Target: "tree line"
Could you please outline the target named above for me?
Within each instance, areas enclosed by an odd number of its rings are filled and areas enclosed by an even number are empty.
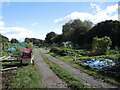
[[[111,47],[114,48],[115,46],[120,47],[120,38],[119,40],[120,34],[120,21],[114,20],[109,20],[103,21],[94,25],[93,24],[91,21],[86,21],[86,19],[83,23],[80,19],[75,19],[77,20],[72,20],[66,23],[62,26],[62,34],[58,35],[54,32],[51,32],[47,33],[45,40],[47,44],[52,45],[54,43],[62,44],[61,43],[63,42],[70,41],[72,42],[74,47],[78,46],[82,48],[91,48],[92,46],[93,38],[96,37],[101,38],[105,36],[110,37],[110,38],[112,42]]]
[[[53,44],[62,45],[63,43],[64,42],[71,41],[73,46],[73,47],[86,48],[92,48],[92,43],[94,39],[94,37],[103,38],[101,37],[108,36],[111,40],[112,42],[111,47],[113,48],[117,46],[118,47],[120,47],[120,38],[119,40],[120,34],[120,21],[114,20],[107,20],[100,22],[95,25],[90,21],[84,20],[86,21],[82,21],[79,19],[74,19],[76,20],[72,20],[66,23],[62,26],[62,34],[56,34],[55,32],[51,32],[47,33],[47,36],[46,34],[45,40],[38,39],[34,38],[26,38],[25,37],[24,42],[31,42],[35,45],[40,46],[38,47],[45,46],[52,46]],[[3,44],[9,42],[14,43],[18,43],[19,41],[17,39],[13,38],[12,37],[11,41],[6,37],[2,35],[1,34],[2,41],[1,41]]]

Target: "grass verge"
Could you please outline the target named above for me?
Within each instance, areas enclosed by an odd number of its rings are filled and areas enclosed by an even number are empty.
[[[58,74],[58,77],[64,80],[64,82],[65,80],[68,85],[68,87],[72,88],[73,89],[86,88],[91,88],[91,86],[90,86],[79,79],[63,68],[61,67],[57,64],[53,62],[49,59],[40,51],[40,54],[45,61],[49,66],[56,74],[57,76]]]
[[[17,72],[13,79],[12,83],[11,84],[12,88],[44,88],[43,83],[42,85],[40,75],[37,69],[36,62],[34,66],[31,65],[23,66],[17,69]]]

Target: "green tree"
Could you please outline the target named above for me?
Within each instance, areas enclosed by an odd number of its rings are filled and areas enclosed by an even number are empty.
[[[48,44],[53,44],[55,39],[57,35],[56,36],[55,32],[50,32],[48,33],[47,34],[45,40]]]
[[[18,43],[20,42],[16,39],[12,38],[10,42],[13,43]]]
[[[107,54],[109,49],[110,49],[110,45],[112,45],[112,42],[110,38],[106,36],[105,36],[101,38],[95,37],[93,38],[92,47],[92,52],[96,55],[100,55]]]
[[[29,43],[31,41],[30,38],[25,38],[24,42]]]
[[[110,20],[105,20],[107,21],[103,21],[97,24],[88,32],[86,36],[87,38],[86,43],[87,41],[90,45],[92,43],[93,37],[97,37],[96,36],[99,38],[103,38],[101,37],[107,36],[111,38],[112,42],[112,48],[114,48],[116,46],[120,47],[120,38],[119,40],[120,34],[120,28],[119,30],[120,26],[120,21],[114,20],[116,21]]]
[[[85,20],[83,23],[81,20],[77,19],[74,20],[70,21],[64,25],[63,26],[62,34],[64,39],[63,41],[72,41],[75,45],[74,46],[78,44],[78,45],[82,46],[85,42],[86,38],[85,40],[86,34],[92,27],[92,22],[90,21]]]
[[[68,23],[64,23],[66,24],[62,26],[62,35],[64,39],[63,41],[71,41],[71,34],[73,33],[74,29],[71,24],[72,24],[73,21],[69,21]]]
[[[63,40],[63,35],[58,35],[54,38],[54,42],[60,44],[58,45],[62,44]]]
[[[34,38],[25,38],[24,42],[29,43],[31,43],[37,46],[41,46],[40,47],[45,45],[45,41],[40,39]]]

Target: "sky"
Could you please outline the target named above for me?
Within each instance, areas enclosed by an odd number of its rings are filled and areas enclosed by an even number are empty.
[[[0,3],[0,13],[1,11],[0,18],[0,33],[3,35],[8,37],[10,41],[13,38],[15,38],[21,41],[23,41],[26,37],[30,38],[34,38],[45,39],[46,34],[52,31],[56,33],[57,34],[61,34],[62,32],[62,26],[70,20],[79,19],[83,21],[85,20],[89,20],[96,24],[99,22],[107,20],[118,20],[118,2],[11,2],[8,0],[9,1]]]

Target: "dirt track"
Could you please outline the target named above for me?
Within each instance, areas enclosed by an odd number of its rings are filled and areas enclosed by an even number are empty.
[[[49,67],[42,58],[39,53],[37,49],[35,49],[35,54],[34,52],[35,58],[35,59],[39,67],[40,72],[41,76],[42,82],[45,86],[45,87],[50,88],[67,88],[67,84],[59,78],[56,76],[56,75]]]
[[[96,79],[89,75],[80,71],[80,70],[74,68],[60,60],[59,60],[45,52],[43,49],[40,49],[43,54],[49,58],[49,59],[58,64],[62,67],[76,76],[85,82],[92,86],[96,88],[117,88],[117,86],[112,85],[102,81],[100,79]]]

